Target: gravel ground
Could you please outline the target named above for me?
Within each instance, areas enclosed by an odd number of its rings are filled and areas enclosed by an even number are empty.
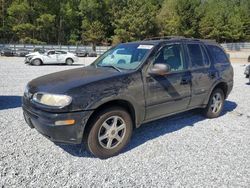
[[[88,154],[83,146],[56,145],[26,125],[22,115],[21,98],[26,83],[33,78],[53,72],[79,67],[93,60],[86,58],[74,66],[53,65],[36,67],[24,65],[22,58],[8,58],[0,57],[0,166],[0,187],[250,187],[250,86],[244,76],[244,64],[234,64],[235,76],[235,86],[225,105],[223,115],[216,119],[205,119],[196,111],[185,113],[153,122],[145,125],[135,131],[133,138],[126,150],[118,156],[105,160],[94,158]]]

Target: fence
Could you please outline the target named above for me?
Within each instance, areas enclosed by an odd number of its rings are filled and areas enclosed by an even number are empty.
[[[28,51],[32,51],[36,48],[41,48],[47,50],[53,49],[56,50],[62,50],[72,52],[76,52],[74,51],[81,50],[92,51],[92,47],[91,46],[77,45],[76,46],[70,45],[41,45],[23,44],[0,44],[0,48],[9,48],[15,51],[19,49],[27,49]],[[109,46],[97,46],[96,49],[96,53],[99,55],[103,54],[106,51],[111,47]]]
[[[92,50],[91,46],[77,45],[76,46],[70,45],[41,45],[23,44],[0,44],[0,48],[1,48],[5,47],[10,48],[15,51],[19,49],[24,48],[30,51],[33,51],[34,48],[40,48],[48,50],[51,49],[59,50],[63,50],[71,52],[74,52],[78,50],[83,50],[92,51]],[[222,46],[226,51],[250,51],[250,43],[223,43]],[[111,47],[109,46],[97,46],[96,49],[96,53],[99,55],[103,54],[106,51]]]
[[[224,49],[228,51],[250,51],[250,43],[225,43],[221,44]]]

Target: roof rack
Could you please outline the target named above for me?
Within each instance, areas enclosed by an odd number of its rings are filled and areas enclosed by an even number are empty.
[[[199,39],[200,41],[205,42],[216,43],[216,40],[214,39]]]
[[[192,38],[187,38],[183,36],[160,36],[162,37],[157,37],[147,38],[142,41],[160,40],[172,40],[170,39],[175,40],[173,39],[177,40],[179,39],[183,40],[196,41],[198,41],[210,43],[216,43],[216,40],[214,39],[204,39],[194,38],[190,37]]]
[[[159,36],[161,37],[156,37],[148,38],[144,39],[144,41],[151,40],[159,40],[174,39],[187,39],[183,36]]]

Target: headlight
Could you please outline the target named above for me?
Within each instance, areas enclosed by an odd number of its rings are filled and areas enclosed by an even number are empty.
[[[45,93],[35,93],[33,96],[33,101],[34,101],[41,104],[54,107],[64,107],[68,105],[72,102],[72,98],[70,96],[64,95],[53,94]]]

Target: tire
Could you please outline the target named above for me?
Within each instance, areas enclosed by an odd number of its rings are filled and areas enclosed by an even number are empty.
[[[84,141],[87,149],[95,156],[99,158],[104,159],[114,156],[120,153],[123,148],[129,143],[132,134],[133,128],[132,121],[131,117],[127,111],[122,108],[118,107],[112,107],[104,110],[99,113],[95,117],[92,125],[90,130],[88,131],[87,136]],[[117,122],[115,127],[113,122]]]
[[[38,66],[42,64],[42,61],[39,59],[35,59],[32,61],[32,65]]]
[[[249,75],[245,75],[246,78],[249,78]]]
[[[67,58],[65,63],[68,65],[72,65],[74,61],[72,60],[74,59],[68,58]]]
[[[204,111],[204,115],[208,118],[215,118],[219,117],[223,109],[224,104],[225,100],[225,95],[222,89],[218,88],[216,88],[212,93],[211,95],[208,103],[207,106]]]

